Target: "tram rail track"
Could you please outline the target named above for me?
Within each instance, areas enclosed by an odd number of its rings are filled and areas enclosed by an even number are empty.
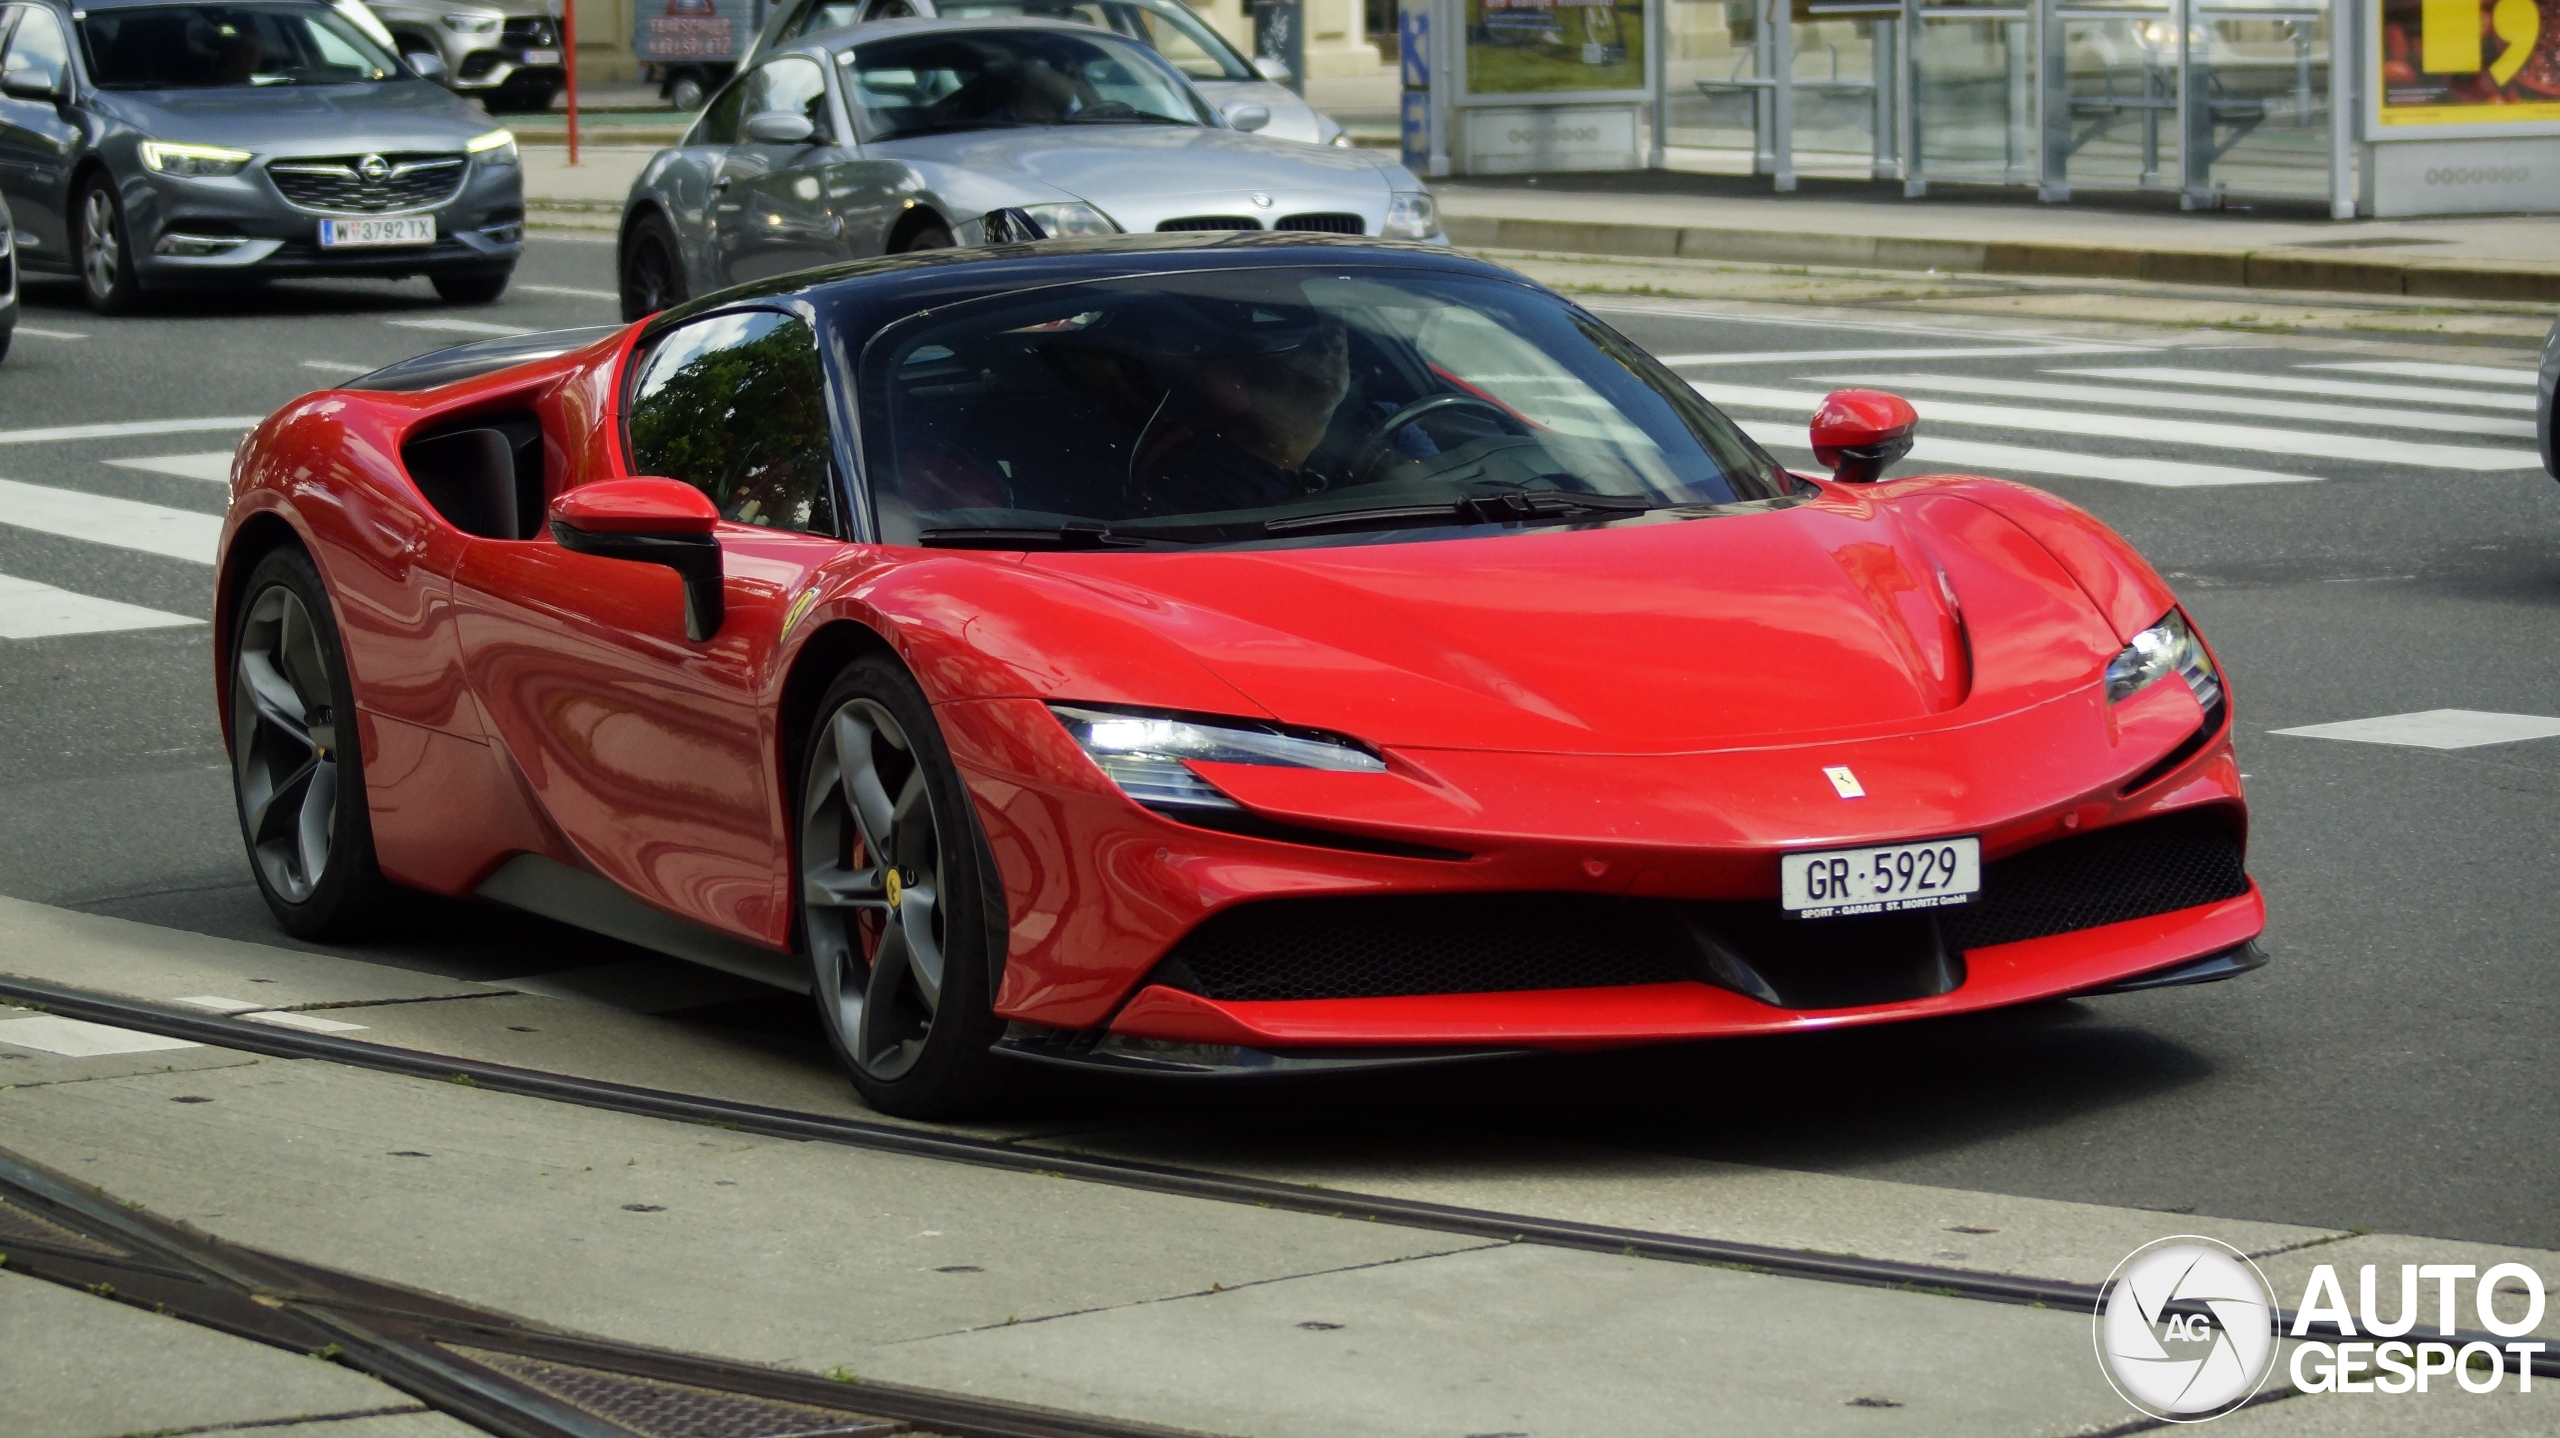
[[[1504,1241],[1728,1268],[1777,1276],[2094,1313],[2104,1285],[1802,1250],[1379,1195],[1019,1145],[1012,1142],[625,1084],[295,1030],[21,977],[0,975],[0,998],[69,1017],[278,1058],[306,1059],[441,1081],[465,1080],[483,1089],[628,1114],[720,1126],[744,1132],[1194,1198]],[[2560,1353],[2544,1353],[2530,1359],[2535,1375],[2560,1378]],[[2316,1319],[2301,1336],[2340,1338],[2336,1324]],[[2293,1334],[2296,1315],[2281,1307],[2272,1315],[2280,1334]],[[2461,1332],[2452,1341],[2486,1340],[2489,1335]]]

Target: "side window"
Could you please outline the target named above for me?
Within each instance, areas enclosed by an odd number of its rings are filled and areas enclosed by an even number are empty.
[[[827,0],[809,8],[790,29],[786,38],[797,38],[804,35],[850,26],[864,19],[892,18],[879,13],[877,8],[865,16],[859,3],[849,3],[845,0]],[[900,14],[910,13],[901,9]]]
[[[737,143],[743,103],[747,86],[747,77],[742,77],[726,87],[707,105],[690,141],[699,145],[728,145]]]
[[[838,536],[822,367],[814,334],[795,317],[770,311],[741,311],[718,315],[675,330],[661,339],[642,363],[629,407],[629,443],[635,473],[676,478],[701,489],[730,521]]]
[[[757,69],[747,80],[743,115],[750,116],[774,112],[797,113],[807,118],[821,138],[831,134],[823,71],[819,63],[802,56],[788,56],[773,61]]]
[[[68,88],[69,60],[67,41],[58,19],[50,10],[39,6],[20,7],[20,22],[11,38],[4,58],[0,58],[0,72],[13,76],[29,73],[57,89]]]

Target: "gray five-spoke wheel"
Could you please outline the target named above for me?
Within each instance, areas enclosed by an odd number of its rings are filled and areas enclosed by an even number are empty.
[[[255,863],[274,892],[292,904],[307,902],[325,874],[335,845],[339,767],[331,682],[320,635],[300,598],[280,583],[264,589],[252,600],[234,661],[232,691],[236,788]]]
[[[115,203],[111,192],[105,185],[94,185],[87,191],[83,204],[84,244],[81,259],[85,276],[93,294],[105,295],[113,291],[121,278],[121,243],[117,228]]]
[[[945,982],[941,825],[915,745],[883,706],[865,697],[844,702],[821,728],[811,758],[802,807],[801,873],[805,919],[822,1013],[852,1062],[874,1080],[896,1081],[916,1065],[942,1004]]]

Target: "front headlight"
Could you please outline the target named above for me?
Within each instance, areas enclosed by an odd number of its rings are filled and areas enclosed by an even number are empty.
[[[486,164],[499,167],[514,165],[518,160],[516,139],[510,130],[502,128],[476,137],[466,143],[466,152],[478,157]]]
[[[1054,238],[1061,237],[1105,236],[1121,233],[1118,226],[1092,206],[1079,202],[1058,202],[1020,207],[1040,226],[1043,236]]]
[[[1353,772],[1385,772],[1382,758],[1349,738],[1237,719],[1226,720],[1101,710],[1052,703],[1051,711],[1086,754],[1134,801],[1153,808],[1236,809],[1236,803],[1188,769],[1186,760]]]
[[[1381,232],[1383,238],[1414,240],[1429,240],[1441,234],[1435,200],[1428,194],[1416,192],[1398,192],[1392,196],[1385,224]]]
[[[223,177],[235,174],[255,156],[250,152],[213,146],[144,140],[139,147],[140,155],[147,168],[155,172],[185,177]]]
[[[496,33],[503,22],[499,16],[455,13],[442,16],[442,23],[457,34],[470,35],[484,35]]]
[[[2105,671],[2105,696],[2110,703],[2120,702],[2174,673],[2185,682],[2200,705],[2210,711],[2223,697],[2222,685],[2209,653],[2180,611],[2173,609],[2158,623],[2134,637],[2133,642],[2109,663]]]

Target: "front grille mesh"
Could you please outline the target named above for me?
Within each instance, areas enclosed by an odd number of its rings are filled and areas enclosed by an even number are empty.
[[[1237,216],[1196,216],[1170,219],[1161,222],[1155,227],[1158,232],[1260,230],[1262,225],[1252,217]]]
[[[434,208],[457,194],[467,171],[465,157],[459,154],[408,153],[381,155],[391,171],[381,182],[367,181],[359,171],[363,155],[273,162],[267,167],[270,178],[289,202],[310,209],[349,214],[375,214]]]
[[[783,1401],[447,1344],[451,1352],[642,1438],[868,1438],[908,1431],[906,1425],[889,1420]]]
[[[503,33],[506,42],[517,48],[556,48],[560,40],[554,21],[548,16],[508,17],[504,22]]]
[[[1286,216],[1276,221],[1273,226],[1274,230],[1357,235],[1365,235],[1365,221],[1356,213],[1311,213]]]
[[[1359,998],[1607,987],[1690,980],[1755,990],[1735,973],[1748,969],[1790,1007],[1847,1007],[1928,993],[1961,952],[2195,907],[2247,893],[2239,843],[2218,814],[2194,813],[2149,819],[2039,846],[1985,866],[1983,892],[1971,906],[1923,913],[1803,921],[1784,918],[1774,902],[1708,903],[1561,894],[1442,895],[1275,900],[1240,906],[1209,918],[1175,946],[1152,981],[1227,1001]]]

